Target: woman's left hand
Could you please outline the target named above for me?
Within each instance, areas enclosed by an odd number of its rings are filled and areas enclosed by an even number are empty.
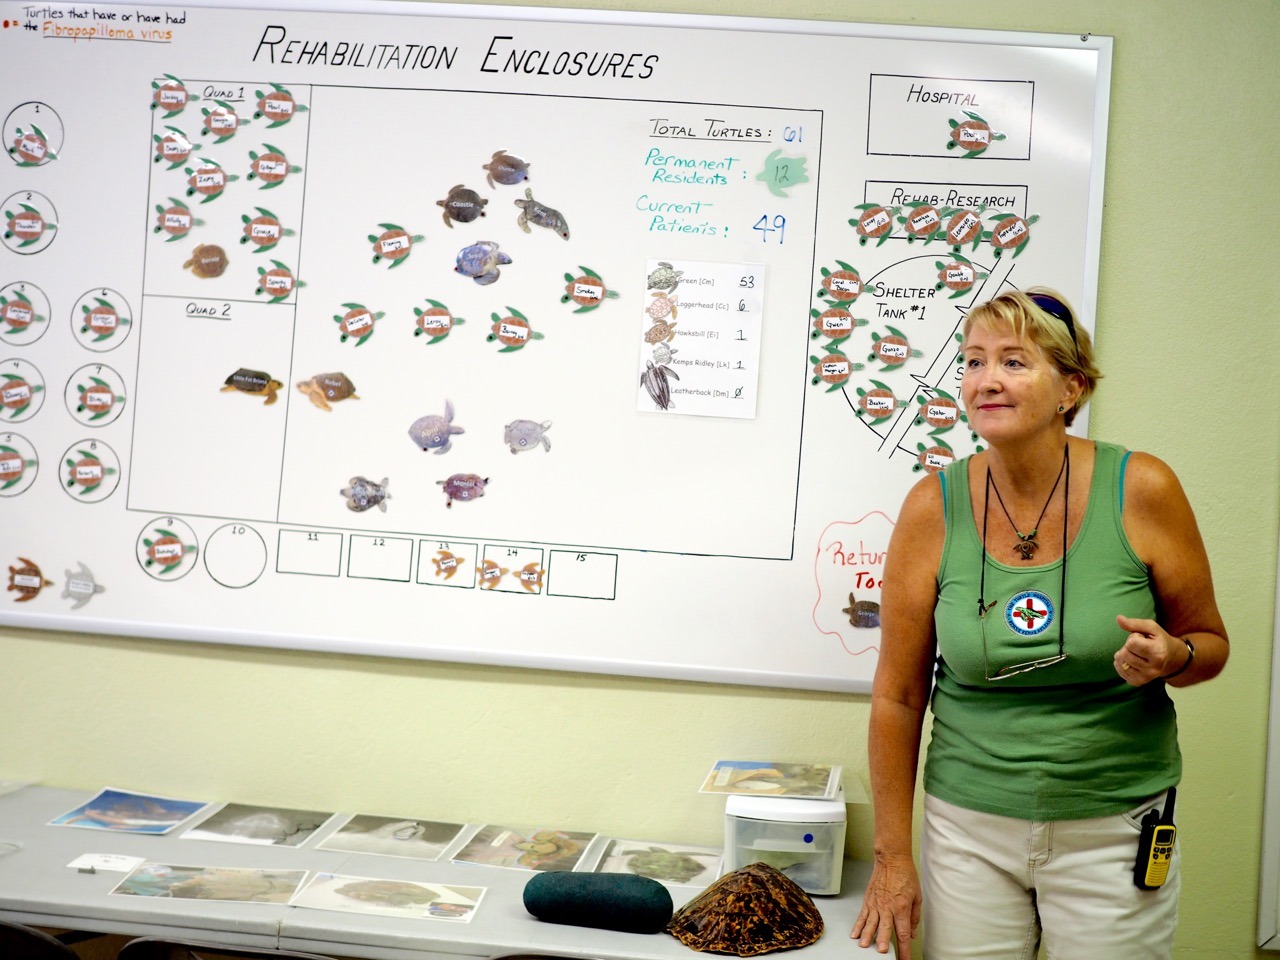
[[[1116,673],[1132,686],[1140,686],[1178,670],[1189,655],[1182,640],[1171,635],[1153,620],[1133,618],[1117,615],[1118,626],[1130,632],[1124,644],[1115,654],[1113,660]]]

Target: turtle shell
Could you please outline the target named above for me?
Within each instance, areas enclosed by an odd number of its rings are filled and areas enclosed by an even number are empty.
[[[915,237],[928,237],[935,233],[941,225],[942,219],[940,212],[935,206],[927,204],[916,208],[907,215],[904,222],[904,227],[908,234]]]
[[[851,301],[856,300],[863,290],[862,280],[856,271],[839,270],[831,273],[823,278],[822,287],[830,297],[838,301]]]
[[[228,259],[224,250],[219,246],[211,244],[201,244],[194,249],[191,258],[183,264],[184,268],[190,268],[195,275],[202,278],[214,278],[220,276],[225,270],[228,264]]]
[[[274,382],[268,373],[247,368],[240,368],[224,380],[225,385],[250,394],[259,394],[266,393]]]
[[[934,397],[936,398],[921,401],[919,415],[925,422],[934,427],[947,427],[954,426],[960,415],[958,405],[955,401],[945,397]]]
[[[858,628],[867,629],[880,627],[880,619],[881,607],[878,602],[867,600],[856,600],[851,592],[849,598],[850,605],[842,611],[848,614],[850,625]]]
[[[173,535],[163,535],[147,546],[148,564],[153,562],[167,568],[175,565],[181,562],[186,551],[181,541]]]
[[[189,100],[189,95],[184,85],[175,81],[168,81],[154,88],[152,96],[154,105],[164,110],[170,115],[180,112],[187,104]]]
[[[276,246],[284,232],[279,221],[274,217],[262,214],[245,222],[241,243],[251,242],[262,248]]]
[[[20,479],[26,468],[27,462],[20,454],[12,450],[0,450],[0,482],[8,484]]]
[[[267,152],[256,156],[251,162],[251,171],[248,175],[250,179],[258,179],[267,184],[279,183],[285,180],[290,170],[287,158],[282,154],[274,152]]]
[[[447,335],[450,331],[454,323],[454,319],[447,309],[440,307],[429,307],[418,314],[416,323],[419,331],[433,337],[439,337]]]
[[[408,255],[415,239],[402,229],[391,229],[385,231],[374,240],[372,247],[374,254],[378,257],[394,261],[400,260]]]
[[[179,132],[171,131],[157,141],[156,156],[156,161],[167,161],[175,166],[185,161],[193,149],[190,140]]]
[[[819,359],[814,366],[814,372],[817,378],[824,382],[831,384],[842,384],[850,378],[853,368],[849,358],[840,354],[829,354]]]
[[[976,268],[971,264],[953,261],[945,264],[938,274],[939,280],[949,289],[959,291],[970,290],[974,285],[977,278]]]
[[[959,246],[977,239],[981,232],[981,220],[978,212],[970,209],[964,209],[955,213],[947,223],[946,232],[948,241],[955,246]]]
[[[106,413],[114,404],[115,396],[111,388],[103,384],[93,384],[80,392],[79,401],[82,408],[92,411],[96,414]]]
[[[668,316],[674,315],[676,306],[675,299],[660,293],[655,292],[652,299],[645,308],[647,314],[655,321],[661,322]]]
[[[364,336],[372,331],[376,318],[374,314],[365,307],[349,309],[344,315],[340,323],[340,331],[345,336]]]
[[[325,399],[331,402],[336,402],[352,396],[355,392],[356,388],[353,382],[342,372],[320,374],[313,378],[315,384],[319,386]]]
[[[968,152],[978,152],[984,150],[991,144],[991,127],[983,121],[968,120],[959,124],[952,129],[950,135],[951,140]]]
[[[85,315],[85,327],[98,336],[108,336],[115,332],[119,325],[119,316],[113,308],[103,305],[97,305]]]
[[[824,922],[812,899],[797,884],[775,868],[763,863],[753,863],[725,875],[676,912],[665,929],[685,945],[695,950],[749,957],[778,950],[804,947],[817,941],[823,934]]]
[[[655,321],[654,325],[644,334],[644,339],[646,343],[655,344],[665,341],[670,342],[675,337],[674,325],[660,319]]]
[[[931,473],[938,473],[955,460],[954,452],[942,446],[929,446],[921,450],[917,458],[920,465],[923,469]]]
[[[897,407],[897,402],[891,390],[880,388],[876,388],[866,391],[859,399],[859,407],[874,420],[882,419],[891,415]]]
[[[516,184],[527,178],[528,163],[518,157],[499,150],[493,154],[490,162],[481,166],[487,173],[487,178],[491,187],[496,183],[507,185]]]
[[[205,130],[220,139],[226,139],[234,135],[240,124],[240,120],[234,110],[228,107],[215,107],[205,113],[203,124]]]
[[[565,299],[570,300],[582,306],[595,306],[600,304],[608,293],[600,278],[583,275],[574,279],[565,286]]]
[[[156,232],[164,232],[175,238],[186,235],[192,228],[194,220],[189,209],[182,206],[171,206],[160,211],[157,216]]]
[[[68,466],[68,486],[79,484],[87,490],[92,489],[101,483],[105,473],[101,461],[95,457],[83,457]]]
[[[820,316],[816,318],[813,325],[817,334],[823,335],[833,340],[838,340],[846,338],[851,334],[855,325],[854,319],[848,311],[842,308],[832,308],[823,312]]]
[[[9,567],[9,589],[19,593],[18,602],[31,599],[37,595],[44,586],[51,585],[51,582],[45,579],[39,567],[28,559],[19,557],[19,567]]]
[[[215,196],[225,189],[227,182],[226,174],[221,167],[215,164],[205,163],[195,168],[187,180],[189,194],[200,194],[204,196]]]
[[[898,366],[904,363],[911,356],[911,352],[908,341],[901,337],[893,335],[887,335],[874,342],[872,349],[874,358],[889,366]]]
[[[483,198],[475,191],[460,184],[450,189],[445,199],[437,201],[437,205],[441,206],[444,210],[446,222],[453,221],[461,223],[469,223],[485,215],[483,208],[488,202],[487,198]]]
[[[258,287],[256,292],[268,294],[274,298],[282,298],[288,296],[293,290],[296,285],[295,279],[289,270],[277,267],[270,270],[262,271]]]
[[[10,409],[18,409],[27,405],[31,399],[31,386],[27,381],[14,377],[3,381],[3,391],[0,395],[0,405]]]
[[[48,158],[48,146],[44,138],[33,132],[28,131],[19,136],[13,143],[12,152],[23,162],[30,164],[39,164]]]
[[[14,330],[21,330],[27,328],[33,322],[35,315],[28,300],[15,299],[0,306],[0,320],[7,324]]]
[[[446,506],[450,506],[454,500],[473,500],[483,496],[488,480],[475,474],[464,473],[452,474],[447,480],[436,481],[442,488],[448,499]]]
[[[530,326],[526,320],[512,316],[507,316],[492,324],[491,330],[494,337],[506,346],[520,347],[527,343],[532,337]]]
[[[257,110],[256,117],[266,117],[274,124],[285,122],[291,119],[296,110],[296,104],[291,94],[282,90],[274,90],[265,94],[257,103]]]
[[[1030,232],[1028,222],[1021,217],[1011,216],[995,224],[991,232],[991,242],[993,246],[1002,249],[1009,249],[1020,246],[1030,238]]]
[[[9,234],[25,241],[35,240],[42,236],[45,228],[45,221],[41,215],[33,211],[26,210],[7,220],[7,229]]]
[[[893,220],[891,213],[882,206],[876,206],[859,213],[856,230],[859,235],[874,239],[882,237],[891,231]]]

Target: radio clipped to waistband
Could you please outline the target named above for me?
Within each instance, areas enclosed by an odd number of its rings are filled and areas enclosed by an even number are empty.
[[[1163,815],[1153,808],[1143,817],[1134,874],[1135,885],[1142,890],[1158,889],[1165,883],[1171,863],[1176,835],[1176,828],[1173,818],[1176,795],[1176,788],[1172,787],[1168,790],[1166,803]]]

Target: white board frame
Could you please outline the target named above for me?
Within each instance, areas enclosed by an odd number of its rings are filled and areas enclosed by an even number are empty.
[[[280,10],[291,14],[303,10],[401,16],[483,18],[495,20],[568,22],[625,26],[667,26],[711,31],[726,30],[797,36],[813,35],[913,41],[944,42],[1094,51],[1097,55],[1092,108],[1094,118],[1083,261],[1084,284],[1078,304],[1085,326],[1093,329],[1097,298],[1097,279],[1102,236],[1103,190],[1109,105],[1112,39],[1087,34],[1069,35],[760,18],[456,4],[370,2],[313,2]],[[0,612],[0,622],[21,627],[301,649],[466,662],[491,662],[491,655],[460,644],[436,643],[418,649],[370,636],[334,635],[276,630],[258,634],[239,626],[230,628],[198,623],[170,623],[128,618],[99,619],[93,616],[55,614],[6,606]],[[870,686],[870,671],[863,667],[847,677],[810,672],[787,673],[767,665],[665,661],[652,659],[549,654],[537,651],[503,650],[497,662],[529,667],[755,685],[866,692]],[[270,6],[234,0],[223,2],[196,1],[186,5],[193,8],[270,10]],[[1078,419],[1073,433],[1087,430],[1087,409]]]

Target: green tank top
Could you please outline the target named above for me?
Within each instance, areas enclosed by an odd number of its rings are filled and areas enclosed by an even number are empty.
[[[1028,820],[1049,821],[1097,817],[1125,812],[1178,782],[1181,772],[1174,706],[1162,680],[1132,688],[1116,675],[1112,657],[1128,635],[1115,623],[1115,615],[1156,619],[1156,605],[1147,570],[1130,545],[1122,527],[1123,477],[1127,453],[1117,445],[1098,442],[1091,489],[1083,523],[1067,554],[1064,662],[997,681],[987,681],[978,606],[982,546],[971,508],[967,459],[951,464],[942,475],[946,536],[938,576],[938,598],[934,618],[939,650],[932,701],[933,725],[925,766],[925,792],[961,807]],[[986,615],[986,661],[990,671],[1058,654],[1061,620],[1061,560],[1041,566],[1016,568],[987,556],[985,601],[995,603]]]

